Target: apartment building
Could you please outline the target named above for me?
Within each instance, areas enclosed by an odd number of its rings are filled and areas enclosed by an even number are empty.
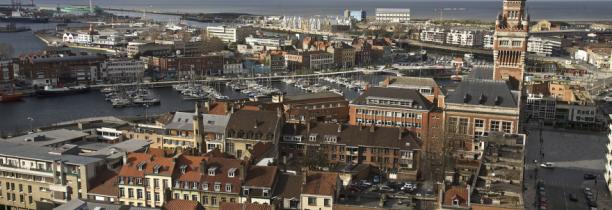
[[[255,29],[251,26],[234,26],[236,27],[228,26],[209,26],[205,29],[209,37],[216,37],[227,43],[245,43],[245,38],[255,33]]]
[[[306,51],[308,52],[304,52],[304,64],[308,65],[307,68],[313,70],[320,70],[329,69],[333,67],[334,65],[334,54],[323,51]]]
[[[356,55],[355,48],[343,42],[341,42],[336,44],[331,48],[329,48],[331,52],[334,56],[334,63],[336,67],[344,69],[348,69],[354,67],[355,65]]]
[[[175,176],[173,178],[173,185],[172,190],[174,199],[187,200],[198,202],[206,209],[218,210],[221,203],[239,203],[240,197],[241,187],[246,177],[246,165],[241,160],[218,157],[211,157],[191,156],[181,155],[177,160]]]
[[[408,23],[411,19],[410,9],[408,8],[376,8],[375,15],[376,13],[376,21],[382,23]]]
[[[106,59],[102,56],[97,55],[53,54],[42,54],[34,54],[20,57],[19,62],[19,75],[25,79],[32,81],[32,85],[39,86],[75,83],[87,83],[98,80],[98,65]]]
[[[562,44],[561,39],[553,38],[549,38],[531,36],[528,40],[527,52],[542,56],[558,56],[561,52],[562,48]]]
[[[226,131],[226,139],[225,152],[234,156],[239,159],[250,158],[249,150],[252,150],[254,145],[260,142],[277,144],[284,121],[283,113],[279,110],[277,112],[271,111],[262,111],[240,110],[233,113],[230,117]]]
[[[282,102],[285,112],[285,116],[288,122],[320,121],[327,122],[346,122],[348,119],[349,102],[341,95],[330,92],[323,92],[319,93],[314,93],[283,97]]]
[[[250,36],[245,38],[245,43],[251,47],[262,46],[266,47],[266,50],[278,50],[282,47],[286,46],[290,46],[292,45],[292,41],[290,39],[286,39],[281,37],[258,37]]]
[[[349,113],[349,124],[354,125],[359,125],[383,127],[393,127],[408,130],[418,138],[427,139],[429,136],[430,119],[429,114],[436,107],[433,103],[422,95],[418,90],[402,88],[391,88],[373,87],[368,89],[350,104]]]
[[[15,143],[0,141],[0,204],[10,208],[23,209],[35,209],[44,208],[50,205],[60,205],[74,199],[78,199],[87,198],[93,179],[96,179],[96,170],[100,167],[104,167],[104,159],[74,155],[74,151],[69,148],[64,147],[54,148]]]
[[[420,40],[424,42],[430,42],[440,44],[444,44],[447,40],[446,35],[447,37],[447,32],[445,29],[439,28],[425,28],[427,29],[423,29],[420,33]]]
[[[274,193],[276,189],[280,172],[279,168],[276,166],[252,166],[248,168],[246,179],[242,187],[241,203],[251,203],[268,204],[272,205],[274,201]]]
[[[307,172],[303,175],[302,188],[302,193],[300,199],[301,206],[301,210],[332,210],[334,203],[339,197],[339,195],[342,185],[341,181],[337,173],[329,172]]]
[[[479,31],[471,30],[458,30],[454,29],[447,32],[446,37],[446,44],[453,45],[455,45],[465,47],[479,47],[483,45],[483,40],[484,36],[483,32]]]
[[[100,69],[102,74],[101,78],[106,81],[112,83],[128,83],[142,81],[144,76],[145,68],[144,62],[137,60],[129,60],[107,60],[101,63]]]
[[[124,163],[118,174],[118,181],[117,186],[119,190],[119,202],[125,205],[145,207],[162,207],[169,196],[167,190],[172,188],[172,176],[175,171],[175,160],[171,157],[167,157],[163,151],[159,152],[160,154],[152,154],[152,152],[144,153],[129,153],[124,159]]]
[[[421,146],[419,142],[409,135],[404,135],[400,129],[394,128],[377,128],[373,126],[349,125],[310,122],[305,124],[286,124],[283,129],[283,134],[280,146],[283,155],[287,155],[299,157],[305,157],[315,155],[322,155],[329,163],[352,164],[367,164],[375,166],[385,171],[392,173],[394,179],[407,180],[415,180],[418,172],[419,153]]]
[[[543,81],[535,80],[526,83],[526,86],[528,95],[526,103],[525,112],[530,115],[532,119],[541,119],[547,122],[553,122],[557,124],[568,124],[581,127],[600,127],[604,125],[605,120],[600,118],[598,107],[590,94],[583,86],[575,85],[562,81]]]
[[[458,151],[482,151],[484,148],[484,143],[479,139],[491,132],[500,132],[514,134],[519,133],[519,92],[511,90],[506,81],[482,80],[475,80],[469,79],[461,82],[454,92],[449,93],[446,99],[444,113],[445,111],[445,133],[448,146]]]

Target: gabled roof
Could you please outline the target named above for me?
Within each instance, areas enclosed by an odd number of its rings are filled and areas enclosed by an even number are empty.
[[[444,193],[444,197],[443,204],[446,205],[453,205],[453,200],[458,200],[460,206],[467,206],[468,192],[467,188],[463,186],[452,186],[445,192]]]
[[[337,186],[337,180],[339,179],[339,175],[337,173],[329,172],[308,172],[306,182],[303,186],[303,194],[317,195],[334,196],[336,191],[339,186]]]
[[[469,79],[461,82],[455,91],[449,94],[446,100],[446,104],[463,104],[498,107],[513,108],[518,108],[518,93],[513,92],[505,81],[485,80],[475,80]]]
[[[333,144],[337,144],[353,146],[386,147],[391,148],[408,149],[412,150],[420,148],[420,145],[413,137],[401,135],[400,129],[387,127],[367,127],[355,125],[346,125],[323,123],[317,123],[311,122],[309,127],[302,124],[285,124],[282,131],[282,136],[291,136],[302,135],[302,143],[325,144],[323,143]],[[326,142],[326,137],[335,137],[336,142]],[[311,136],[316,137],[313,142],[310,138]]]
[[[287,174],[282,173],[281,175],[280,173],[278,180],[277,187],[274,194],[275,196],[279,196],[288,199],[294,198],[299,199],[300,196],[302,192],[302,187],[303,175],[299,175]]]
[[[193,130],[193,118],[196,114],[189,112],[176,112],[170,121],[165,127],[166,129],[183,130]]]
[[[147,174],[155,174],[154,168],[159,167],[159,171],[158,175],[163,176],[171,176],[175,168],[175,164],[172,157],[165,157],[161,155],[156,155],[149,153],[129,153],[127,157],[127,163],[121,167],[119,172],[119,176],[126,177],[143,177]],[[142,166],[142,170],[139,170],[139,166]]]
[[[375,106],[391,107],[402,108],[407,108],[423,110],[429,110],[433,107],[432,103],[416,90],[412,89],[398,88],[391,88],[373,87],[368,89],[362,94],[352,102],[352,104],[359,105],[368,105],[368,99],[374,98],[378,99],[401,100],[407,100],[413,102],[411,107],[402,106],[398,105],[382,104],[375,104]]]
[[[204,209],[198,202],[194,201],[175,199],[174,199],[165,203],[161,209],[164,210],[202,210]]]
[[[274,166],[253,166],[249,168],[244,186],[255,187],[261,187],[272,188],[275,180],[276,180],[278,172],[278,167]]]
[[[243,110],[239,110],[231,115],[227,128],[228,137],[246,138],[257,139],[264,139],[272,141],[271,137],[272,138],[279,123],[280,123],[280,119],[276,112],[272,111],[259,111]],[[252,135],[252,137],[248,137],[248,135]],[[271,135],[269,140],[268,135]]]

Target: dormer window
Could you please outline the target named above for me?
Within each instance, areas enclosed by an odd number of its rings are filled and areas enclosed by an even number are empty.
[[[186,173],[186,170],[188,166],[186,165],[181,165],[180,168],[181,173],[184,174]]]
[[[317,134],[313,134],[309,136],[309,141],[314,142],[317,140]]]
[[[232,185],[230,184],[226,184],[225,189],[226,192],[231,192],[232,190]]]
[[[211,176],[215,176],[216,170],[218,168],[214,167],[212,167],[208,169],[208,175]]]
[[[194,189],[198,189],[198,182],[193,182],[192,185],[193,190]]]
[[[217,182],[216,182],[214,186],[214,191],[219,192],[217,191],[221,191],[221,183]]]
[[[452,205],[453,203],[453,206],[459,206],[460,204],[460,203],[459,199],[453,199],[452,203],[453,201]]]
[[[264,189],[262,192],[262,194],[264,197],[268,197],[269,195],[269,190],[268,189]]]
[[[208,191],[208,183],[203,183],[202,186],[202,190],[207,191]]]
[[[145,167],[146,163],[147,162],[142,161],[144,162],[140,162],[137,166],[137,167],[139,171],[143,171]]]
[[[250,190],[248,189],[250,188],[244,188],[243,191],[244,196],[245,195],[249,195]]]
[[[161,167],[161,166],[156,164],[153,169],[154,174],[159,174]]]
[[[228,172],[228,177],[232,178],[235,177],[235,173],[237,169],[235,168],[230,168]]]

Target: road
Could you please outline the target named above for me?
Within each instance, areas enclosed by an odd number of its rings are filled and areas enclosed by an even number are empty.
[[[525,185],[527,189],[525,193],[525,202],[528,210],[536,209],[535,203],[536,193],[535,184],[539,179],[545,183],[545,192],[548,199],[549,209],[560,210],[573,210],[588,209],[583,191],[585,187],[591,188],[598,198],[599,208],[612,206],[609,195],[605,189],[603,174],[605,152],[604,150],[607,138],[605,133],[578,131],[573,131],[548,127],[543,127],[541,131],[536,121],[528,125],[528,136],[526,158]],[[538,163],[547,162],[553,163],[555,167],[550,169],[538,167],[533,161],[538,159]],[[583,180],[584,173],[589,173],[597,175],[597,183],[593,180]],[[575,202],[568,200],[569,194],[575,194],[579,200]]]

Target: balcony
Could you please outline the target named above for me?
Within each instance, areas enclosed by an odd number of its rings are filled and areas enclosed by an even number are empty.
[[[53,175],[52,171],[43,170],[29,169],[25,169],[19,168],[12,166],[4,164],[2,165],[0,165],[0,171],[17,173],[44,177],[53,177]]]

